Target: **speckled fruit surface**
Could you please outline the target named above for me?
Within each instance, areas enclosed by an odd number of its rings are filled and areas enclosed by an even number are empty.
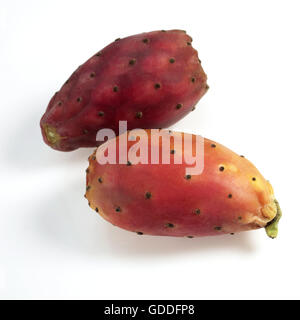
[[[186,175],[186,168],[189,161],[189,156],[180,164],[171,163],[174,157],[190,151],[183,148],[176,148],[176,140],[182,140],[182,133],[168,132],[173,135],[169,151],[171,164],[134,164],[129,162],[123,164],[109,164],[99,165],[96,151],[89,159],[89,166],[87,170],[87,190],[85,195],[89,202],[90,207],[95,210],[105,219],[114,225],[139,234],[185,237],[194,237],[225,234],[261,228],[268,226],[274,221],[279,210],[278,204],[275,200],[272,187],[251,162],[220,144],[204,138],[204,168],[201,175]],[[147,131],[148,138],[141,143],[147,144],[149,163],[151,151],[155,143],[162,149],[162,140],[150,139],[150,130]],[[116,143],[117,149],[124,143],[124,135],[132,134],[127,132],[108,143]],[[128,140],[127,145],[127,154],[136,142]],[[277,236],[266,231],[271,238]],[[101,149],[105,149],[106,145],[102,144]],[[117,163],[120,156],[117,151]],[[194,147],[195,138],[192,147]]]
[[[118,39],[94,55],[77,69],[52,98],[40,122],[43,138],[46,143],[53,148],[62,151],[70,151],[82,147],[91,147],[99,145],[95,138],[99,129],[110,128],[117,132],[119,120],[124,120],[128,121],[128,129],[139,128],[165,128],[176,122],[192,111],[199,99],[204,95],[208,88],[206,81],[207,77],[202,68],[197,52],[191,45],[192,38],[181,30],[161,30],[132,36],[122,39]]]

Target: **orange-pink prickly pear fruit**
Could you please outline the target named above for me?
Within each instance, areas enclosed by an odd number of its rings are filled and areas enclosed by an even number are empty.
[[[218,143],[204,138],[204,169],[200,175],[186,175],[185,169],[188,165],[189,161],[178,164],[146,164],[110,164],[100,165],[96,158],[96,151],[89,159],[89,167],[87,171],[87,186],[86,197],[91,207],[95,210],[105,219],[114,225],[139,234],[184,237],[195,237],[233,233],[266,227],[267,234],[272,238],[277,237],[277,226],[281,213],[278,203],[275,199],[271,185],[261,174],[252,163]],[[172,133],[174,138],[171,142],[169,152],[171,159],[176,155],[189,151],[184,148],[176,148],[177,140],[182,140],[182,133]],[[146,143],[150,162],[151,149],[156,143],[162,151],[162,141],[150,138],[150,130],[147,131],[148,138],[139,143]],[[120,145],[124,143],[124,135],[132,134],[127,132],[109,142],[115,141],[117,148],[117,160]],[[128,138],[127,145],[127,153],[136,142]],[[106,148],[104,143],[100,148]],[[195,138],[192,147],[194,148]]]

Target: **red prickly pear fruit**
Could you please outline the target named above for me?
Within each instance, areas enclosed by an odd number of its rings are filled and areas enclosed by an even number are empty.
[[[100,145],[96,140],[97,131],[102,128],[110,128],[117,131],[119,120],[127,120],[128,129],[141,128],[165,128],[175,123],[191,111],[208,89],[206,75],[203,70],[196,50],[191,47],[191,37],[181,30],[171,30],[166,32],[158,31],[139,34],[115,41],[94,55],[76,70],[62,87],[52,98],[40,123],[44,140],[52,148],[62,151],[71,151],[81,147],[91,147]]]
[[[162,148],[162,142],[152,138],[150,143],[150,130],[147,130],[147,138],[139,142],[142,150],[143,144],[148,152],[149,164],[134,163],[120,164],[99,164],[98,153],[94,153],[89,159],[89,167],[87,171],[87,190],[85,195],[91,207],[110,223],[119,227],[139,234],[182,237],[195,237],[228,234],[265,227],[268,235],[274,239],[277,235],[277,227],[281,214],[278,203],[274,197],[272,186],[264,178],[252,163],[228,149],[220,144],[207,139],[203,140],[204,169],[200,175],[186,175],[186,169],[188,161],[184,160],[182,164],[164,164],[150,164],[150,158],[151,148],[158,146],[161,154]],[[191,151],[184,148],[176,148],[177,142],[182,139],[182,133],[173,133],[169,152],[171,159],[177,154],[185,156]],[[116,159],[119,159],[119,148],[124,146],[124,135],[133,134],[126,132],[120,136],[105,143],[97,149],[106,150],[108,143],[116,143]],[[127,140],[127,155],[136,142]],[[191,148],[195,148],[195,135]]]

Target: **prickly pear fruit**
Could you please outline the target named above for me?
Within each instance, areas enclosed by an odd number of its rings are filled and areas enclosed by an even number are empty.
[[[196,104],[208,89],[206,82],[207,77],[203,70],[196,50],[191,47],[191,37],[181,30],[169,30],[144,33],[117,40],[106,47],[93,56],[76,70],[57,93],[53,96],[40,123],[44,140],[52,148],[63,151],[70,151],[82,147],[92,147],[100,144],[96,141],[96,132],[102,128],[110,128],[116,130],[119,120],[128,120],[128,129],[139,128],[163,128],[171,125],[182,118],[193,109]]]
[[[89,202],[90,207],[111,223],[122,228],[139,234],[184,237],[194,237],[228,234],[265,227],[268,235],[274,239],[277,235],[277,226],[281,213],[278,203],[275,199],[271,185],[264,178],[252,163],[242,156],[238,155],[220,144],[207,139],[203,139],[203,151],[204,167],[201,175],[186,175],[186,168],[190,162],[188,157],[179,164],[174,164],[174,155],[184,156],[191,151],[184,148],[176,148],[178,140],[182,140],[183,133],[168,132],[173,137],[168,150],[171,160],[170,164],[150,164],[150,156],[152,148],[158,147],[161,153],[167,149],[162,147],[162,141],[153,138],[153,130],[147,130],[147,138],[139,141],[139,147],[136,152],[140,152],[145,144],[149,159],[149,164],[142,163],[134,164],[129,161],[125,164],[119,164],[120,153],[118,149],[124,147],[124,134],[128,138],[126,150],[126,156],[130,154],[137,142],[131,139],[132,132],[127,132],[118,137],[107,142],[98,148],[89,159],[89,166],[87,170],[87,190],[85,195]],[[108,143],[116,143],[116,164],[99,164],[98,159],[99,150],[104,151]],[[189,149],[195,148],[195,135]],[[152,135],[150,140],[150,131]]]

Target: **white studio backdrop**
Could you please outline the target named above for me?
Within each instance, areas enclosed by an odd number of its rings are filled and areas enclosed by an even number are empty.
[[[286,299],[300,299],[299,259],[299,154],[300,64],[299,20],[300,2],[295,0],[276,1],[220,1],[99,1],[13,1],[0,0],[0,90],[1,94],[0,205],[0,299],[66,299],[70,298],[95,299]],[[55,152],[43,143],[39,127],[39,121],[52,95],[78,66],[93,54],[118,37],[159,29],[184,29],[194,38],[193,45],[198,51],[204,69],[208,76],[209,91],[200,101],[195,111],[171,128],[177,130],[200,134],[223,144],[251,160],[272,184],[284,215],[279,227],[279,237],[275,240],[268,239],[263,229],[231,236],[191,239],[182,239],[144,236],[140,237],[110,225],[89,208],[83,196],[85,189],[85,170],[91,149],[83,149],[68,153]]]

